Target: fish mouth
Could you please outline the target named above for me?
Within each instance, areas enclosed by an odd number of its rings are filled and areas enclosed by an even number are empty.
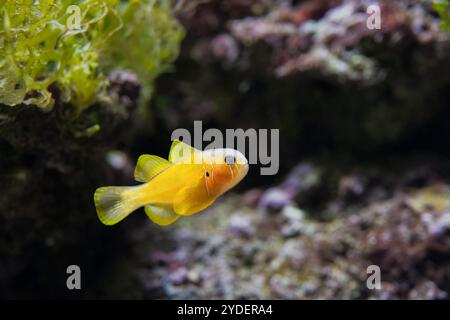
[[[227,164],[229,170],[231,175],[231,180],[235,182],[233,183],[237,183],[239,182],[247,175],[249,168],[249,167],[248,163],[240,164],[235,163],[231,164]]]
[[[237,158],[237,164],[235,164],[237,167],[240,177],[240,179],[243,179],[247,174],[249,170],[249,165],[248,161],[244,155],[240,153],[238,153]]]
[[[243,179],[247,174],[249,169],[249,167],[248,163],[243,163],[245,164],[234,164],[234,166],[236,167],[236,171],[239,173],[239,181]]]
[[[242,166],[243,167],[242,172],[242,178],[244,178],[247,174],[249,170],[249,164],[247,163]]]

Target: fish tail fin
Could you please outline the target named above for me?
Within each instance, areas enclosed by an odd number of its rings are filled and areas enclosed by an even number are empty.
[[[94,195],[94,201],[98,216],[101,222],[106,225],[113,225],[119,222],[129,215],[133,211],[139,207],[134,204],[128,192],[137,187],[102,187],[97,189]]]

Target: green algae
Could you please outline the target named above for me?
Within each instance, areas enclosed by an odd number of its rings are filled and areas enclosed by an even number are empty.
[[[143,84],[144,98],[148,98],[151,92],[152,82],[161,72],[166,71],[178,54],[179,44],[183,36],[183,30],[172,15],[169,1],[159,0],[126,1],[112,0],[45,0],[41,1],[25,0],[3,2],[0,6],[0,103],[11,106],[22,105],[35,105],[46,111],[51,110],[55,103],[55,91],[61,102],[75,105],[78,114],[105,96],[105,89],[108,84],[106,74],[113,69],[127,69],[136,73]]]

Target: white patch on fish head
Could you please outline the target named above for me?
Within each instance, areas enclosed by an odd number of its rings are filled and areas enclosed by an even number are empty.
[[[221,165],[227,165],[230,176],[230,182],[228,186],[227,185],[227,190],[234,186],[242,180],[246,175],[248,173],[249,167],[248,161],[244,155],[239,151],[234,149],[228,148],[223,148],[221,149],[213,149],[205,150],[203,159],[205,163],[211,163]]]

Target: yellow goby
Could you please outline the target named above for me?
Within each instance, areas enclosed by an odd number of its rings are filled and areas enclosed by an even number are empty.
[[[144,207],[147,215],[154,223],[161,225],[170,225],[182,216],[190,216],[203,210],[209,206],[221,195],[232,188],[244,178],[248,171],[248,161],[242,153],[236,150],[227,148],[201,151],[190,146],[176,139],[171,146],[168,160],[154,155],[143,155],[139,157],[135,172],[135,180],[144,184],[128,187],[102,187],[97,189],[94,195],[94,201],[98,216],[101,222],[106,225],[114,225],[122,220],[135,210]]]

